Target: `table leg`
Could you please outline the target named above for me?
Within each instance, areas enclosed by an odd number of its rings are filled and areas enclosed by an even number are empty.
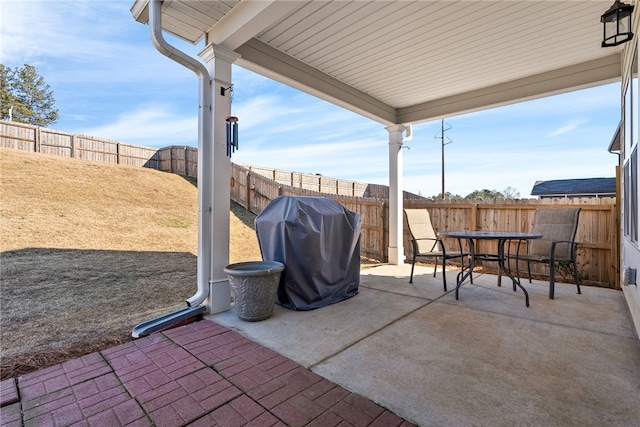
[[[473,239],[467,239],[469,246],[471,260],[469,266],[465,269],[463,263],[463,269],[458,273],[457,277],[457,281],[455,293],[455,299],[458,300],[459,294],[459,289],[462,284],[472,273],[475,266],[475,255],[474,244]],[[462,248],[460,243],[460,239],[458,239],[459,243],[459,247]]]
[[[517,279],[511,274],[510,269],[507,269],[504,264],[505,257],[504,254],[504,246],[507,239],[498,239],[498,255],[499,271],[505,271],[507,275],[511,278],[513,285],[514,293],[516,290],[516,286],[520,288],[524,292],[525,298],[526,306],[529,307],[529,298],[527,290],[522,286],[520,282],[519,277]]]

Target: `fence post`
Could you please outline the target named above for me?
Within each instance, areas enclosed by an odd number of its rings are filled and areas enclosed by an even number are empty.
[[[245,197],[245,201],[246,205],[245,207],[247,211],[250,211],[250,205],[251,207],[250,200],[250,193],[251,195],[250,186],[251,175],[250,168],[246,173],[246,178],[245,193],[246,191]]]
[[[70,156],[71,158],[75,158],[75,134],[71,134],[73,135],[70,135]]]
[[[471,225],[470,230],[477,230],[478,218],[477,219],[478,211],[478,204],[476,203],[472,205],[471,220]]]
[[[388,262],[388,257],[387,248],[388,246],[387,237],[385,233],[384,224],[386,223],[387,217],[386,213],[388,208],[387,202],[382,202],[381,205],[380,223],[381,243],[381,262]]]
[[[614,237],[610,239],[611,241],[611,248],[610,246],[612,263],[614,286],[614,289],[621,290],[620,285],[621,281],[620,272],[620,262],[618,262],[619,258],[619,244],[620,234],[618,210],[619,206],[617,202],[616,204],[612,205],[610,209],[612,218],[610,226],[612,230],[615,230]]]
[[[185,176],[189,176],[189,169],[188,164],[189,166],[188,157],[188,151],[186,145],[184,148],[184,153],[185,171]]]
[[[120,164],[121,163],[120,156],[120,143],[116,143],[116,164]]]
[[[34,152],[41,152],[40,142],[41,136],[41,130],[39,126],[35,128],[34,137]]]

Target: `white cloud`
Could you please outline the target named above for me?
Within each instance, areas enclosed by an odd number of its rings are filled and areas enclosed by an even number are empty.
[[[257,95],[238,105],[232,105],[232,113],[239,117],[243,131],[260,128],[266,125],[269,127],[286,125],[286,119],[294,110],[286,103],[282,102],[282,99],[272,95]]]
[[[170,60],[161,56],[152,46],[148,33],[148,27],[136,22],[129,11],[130,3],[123,1],[110,2],[64,1],[55,2],[2,0],[2,63],[11,66],[22,66],[25,62],[47,71],[48,81],[57,80],[72,83],[95,81],[112,83],[123,82],[134,82],[162,76],[162,80],[183,79],[194,74]]]
[[[196,116],[181,116],[166,105],[159,105],[155,104],[139,106],[137,110],[122,112],[115,122],[91,128],[81,129],[76,132],[134,144],[155,147],[162,147],[170,145],[197,145],[197,131],[198,125]]]
[[[298,144],[287,146],[272,146],[266,145],[257,149],[251,141],[248,145],[243,145],[241,140],[241,150],[234,155],[234,160],[243,163],[276,168],[286,170],[313,173],[320,173],[324,175],[339,178],[357,180],[353,177],[360,176],[367,171],[372,172],[382,168],[386,173],[387,167],[385,146],[378,141],[374,141],[366,140],[352,140],[345,143],[316,143]],[[362,155],[367,152],[367,156]]]
[[[585,119],[572,119],[567,122],[562,126],[550,132],[548,136],[552,137],[564,134],[572,131],[578,129],[582,125],[588,123],[589,121]]]
[[[91,3],[73,2],[56,2],[54,7],[46,2],[7,0],[2,2],[3,60],[9,62],[29,61],[33,58],[63,58],[67,60],[77,60],[99,58],[103,55],[109,39],[102,32],[105,27],[98,24],[99,20],[106,20],[111,24],[116,24],[112,34],[117,33],[119,25],[109,19],[113,12],[99,13],[86,13],[87,6]]]

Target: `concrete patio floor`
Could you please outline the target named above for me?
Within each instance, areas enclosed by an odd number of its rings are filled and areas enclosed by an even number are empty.
[[[581,295],[577,295],[575,285],[557,283],[555,300],[548,300],[548,282],[523,283],[532,299],[527,309],[521,290],[514,292],[506,279],[499,288],[496,275],[474,275],[474,284],[465,284],[460,290],[460,299],[456,301],[454,293],[455,271],[448,272],[449,292],[443,292],[440,274],[434,279],[430,267],[417,267],[413,285],[408,283],[410,265],[395,266],[385,265],[362,271],[359,294],[350,299],[314,311],[293,311],[277,306],[269,319],[259,322],[243,322],[233,310],[207,317],[271,349],[350,391],[364,396],[410,422],[423,426],[640,426],[640,345],[621,291],[583,286]]]
[[[445,426],[640,426],[640,345],[621,291],[584,286],[582,295],[577,295],[575,285],[556,284],[556,300],[547,299],[547,282],[524,283],[530,294],[530,308],[525,307],[523,294],[505,283],[498,288],[496,275],[474,274],[474,284],[463,285],[457,302],[452,289],[443,293],[440,273],[433,279],[430,267],[417,267],[413,285],[408,283],[410,265],[396,266],[385,265],[361,271],[360,293],[349,299],[314,311],[293,311],[276,306],[272,317],[260,322],[243,322],[234,311],[206,316],[205,320],[181,326],[0,383],[0,426],[301,426],[320,427],[375,426],[380,427]],[[451,270],[447,274],[452,287],[456,272]]]

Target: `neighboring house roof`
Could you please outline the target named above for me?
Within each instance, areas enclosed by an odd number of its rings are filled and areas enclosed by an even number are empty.
[[[585,179],[573,179],[557,180],[539,181],[534,184],[531,195],[543,197],[559,197],[570,196],[574,197],[583,196],[589,196],[612,197],[616,195],[616,178],[587,178]]]

